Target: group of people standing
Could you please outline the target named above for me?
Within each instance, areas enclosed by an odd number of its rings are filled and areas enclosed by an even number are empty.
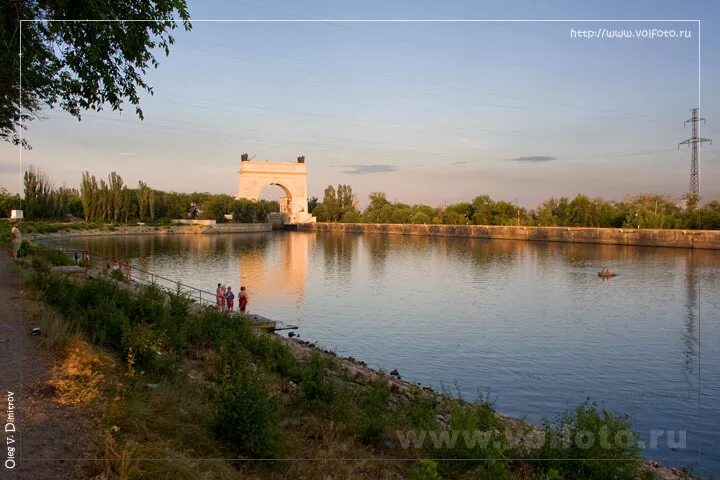
[[[235,295],[232,291],[231,286],[225,286],[218,282],[216,293],[217,305],[218,311],[234,312],[234,305]],[[239,296],[239,313],[245,313],[248,302],[248,296],[245,286],[241,286]]]

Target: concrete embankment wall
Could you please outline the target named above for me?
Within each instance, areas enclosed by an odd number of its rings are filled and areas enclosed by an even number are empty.
[[[309,231],[326,231],[350,233],[373,233],[415,235],[468,237],[472,238],[562,242],[622,245],[709,249],[720,249],[720,231],[712,230],[631,229],[625,228],[542,227],[504,226],[464,225],[425,225],[389,224],[329,223],[299,224],[298,230]]]
[[[272,225],[268,223],[254,223],[250,224],[238,223],[226,223],[228,224],[164,226],[160,227],[147,226],[118,227],[113,230],[104,229],[90,230],[69,230],[52,233],[38,234],[28,234],[29,239],[45,239],[75,237],[102,236],[145,235],[202,234],[250,233],[269,232],[272,230]]]

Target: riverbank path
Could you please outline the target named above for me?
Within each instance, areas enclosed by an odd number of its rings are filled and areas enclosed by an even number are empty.
[[[60,359],[45,346],[41,336],[30,336],[32,326],[27,317],[23,298],[21,269],[5,252],[0,251],[0,426],[0,471],[0,478],[11,480],[71,479],[79,477],[81,468],[91,462],[97,443],[91,439],[99,428],[89,413],[74,407],[60,405],[55,402],[55,391],[49,384],[53,368]],[[15,431],[5,432],[7,423],[12,423]],[[9,457],[10,447],[14,447],[13,456]]]

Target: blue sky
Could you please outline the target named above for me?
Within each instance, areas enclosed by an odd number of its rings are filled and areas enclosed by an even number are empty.
[[[363,204],[371,191],[385,191],[392,200],[440,205],[486,194],[532,207],[547,197],[583,193],[619,199],[630,193],[655,192],[679,196],[688,189],[689,152],[676,146],[691,134],[682,124],[698,101],[698,24],[673,22],[405,23],[195,23],[190,33],[176,31],[176,46],[148,78],[156,94],[144,99],[145,122],[136,119],[131,107],[124,112],[90,113],[80,123],[56,109],[31,125],[27,136],[34,149],[23,152],[23,166],[37,165],[60,184],[78,185],[83,169],[102,175],[115,169],[133,186],[141,178],[157,189],[235,193],[240,153],[249,152],[256,160],[284,161],[303,153],[308,161],[310,194],[320,196],[326,184],[350,183]],[[718,97],[718,7],[712,2],[531,1],[497,2],[398,2],[228,1],[189,3],[190,13],[196,19],[702,19],[702,114],[709,122],[700,128],[703,136],[720,140],[720,103]],[[571,39],[570,29],[689,29],[692,39]],[[701,149],[701,193],[705,199],[720,198],[720,158],[714,145]],[[18,149],[9,145],[0,145],[0,185],[15,191],[20,185]]]

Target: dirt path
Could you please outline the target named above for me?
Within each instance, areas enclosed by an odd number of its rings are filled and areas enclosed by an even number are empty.
[[[0,427],[5,427],[8,420],[8,405],[13,402],[15,410],[15,432],[5,432],[6,428],[0,428],[0,471],[0,478],[37,480],[52,479],[75,479],[81,476],[81,469],[92,461],[97,444],[94,439],[98,428],[90,413],[74,407],[58,405],[54,400],[55,392],[48,384],[52,369],[59,359],[43,345],[41,337],[29,335],[32,327],[24,313],[20,270],[5,252],[0,252],[0,409]],[[14,440],[15,454],[15,467],[9,470],[7,438]]]

